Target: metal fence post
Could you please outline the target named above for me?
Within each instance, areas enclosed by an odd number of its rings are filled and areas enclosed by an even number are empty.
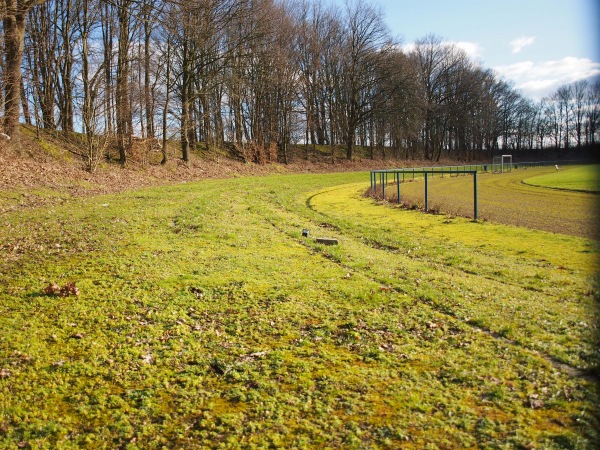
[[[426,172],[424,173],[425,185],[425,211],[428,211],[428,172]]]
[[[473,174],[474,186],[474,220],[478,220],[478,201],[477,180],[477,172],[476,170]]]

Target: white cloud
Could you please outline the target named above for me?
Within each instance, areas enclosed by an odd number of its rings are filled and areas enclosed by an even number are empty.
[[[524,47],[532,45],[535,41],[535,37],[529,37],[525,36],[516,39],[510,42],[509,45],[512,49],[512,53],[515,54],[521,52]]]
[[[472,42],[462,41],[457,42],[451,42],[459,48],[463,50],[470,58],[475,59],[479,59],[483,57],[483,48],[480,44]]]
[[[409,54],[415,50],[416,48],[416,43],[414,42],[409,42],[411,43],[403,44],[402,43],[401,48],[405,54]]]
[[[559,86],[580,80],[600,76],[600,64],[586,58],[566,57],[560,60],[537,63],[530,61],[526,61],[508,65],[494,67],[494,70],[503,78],[514,82],[516,88],[520,90],[528,97],[539,99],[554,92]]]
[[[483,57],[484,49],[480,44],[474,42],[462,41],[442,41],[441,45],[453,46],[462,50],[471,58],[475,60],[479,60]],[[416,46],[416,42],[412,42],[402,45],[402,49],[406,54],[410,53],[415,50]]]

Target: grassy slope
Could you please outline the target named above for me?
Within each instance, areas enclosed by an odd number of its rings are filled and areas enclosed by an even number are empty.
[[[594,276],[598,248],[593,242],[577,238],[379,207],[361,197],[368,173],[223,180],[141,190],[119,195],[72,200],[48,209],[25,210],[3,215],[0,267],[0,411],[0,447],[26,442],[33,446],[130,448],[223,446],[330,447],[494,447],[535,445],[546,448],[593,448],[596,399],[593,384],[581,375],[597,362]],[[57,297],[41,294],[47,283],[75,281],[81,292],[78,297]],[[300,236],[302,228],[310,228],[312,235],[338,237],[340,246],[326,248]]]
[[[558,171],[525,179],[524,182],[531,185],[559,189],[571,190],[600,193],[600,165],[586,165],[588,166],[570,167],[565,167]]]

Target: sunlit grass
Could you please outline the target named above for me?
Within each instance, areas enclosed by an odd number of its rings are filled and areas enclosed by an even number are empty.
[[[600,165],[594,165],[578,166],[574,167],[564,166],[553,172],[546,174],[525,179],[524,182],[531,185],[543,187],[590,192],[600,192]]]
[[[124,194],[66,201],[63,205],[4,214],[2,220],[0,274],[0,445],[51,448],[239,448],[407,448],[524,447],[532,443],[541,448],[594,448],[596,393],[589,377],[598,363],[595,273],[598,249],[594,242],[579,238],[383,207],[363,197],[369,174],[353,174],[284,176],[204,182],[141,190]],[[62,297],[43,293],[47,284],[75,282],[81,294]],[[338,246],[317,245],[315,237],[338,238]]]

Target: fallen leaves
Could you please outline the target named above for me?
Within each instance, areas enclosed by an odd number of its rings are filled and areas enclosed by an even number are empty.
[[[539,409],[543,408],[545,404],[542,400],[540,400],[537,394],[534,394],[529,396],[529,406],[533,409]]]
[[[45,288],[44,288],[43,292],[47,295],[59,295],[61,289],[59,285],[55,283],[51,283]]]
[[[74,282],[69,282],[61,287],[55,283],[51,283],[43,289],[44,294],[54,296],[66,297],[69,296],[77,296],[81,293]]]

